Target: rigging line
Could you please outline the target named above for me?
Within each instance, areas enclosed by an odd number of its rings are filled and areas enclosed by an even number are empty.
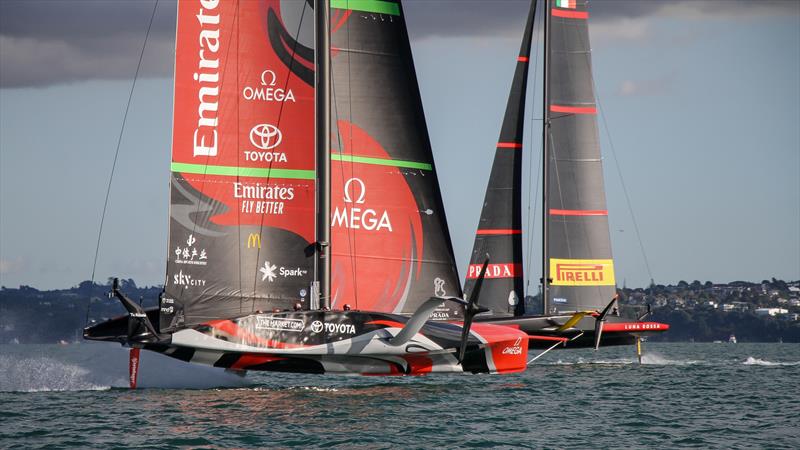
[[[639,246],[642,254],[646,269],[651,281],[654,279],[638,225],[634,212],[630,198],[618,160],[615,148],[599,93],[593,71],[590,71],[591,82],[600,116],[603,123],[603,127],[609,142],[609,146],[615,163],[615,167],[617,171],[626,201],[627,206],[630,214]]]
[[[597,102],[606,135],[609,141],[609,145],[615,163],[615,167],[619,176],[621,185],[622,186],[628,208],[632,221],[639,246],[642,254],[646,269],[651,280],[652,281],[654,279],[649,262],[641,236],[630,198],[617,157],[615,147],[608,126],[605,114],[598,94],[595,88],[595,94],[597,98]],[[594,78],[592,78],[593,83],[594,85]]]
[[[159,0],[155,0],[147,29],[130,90],[121,127],[119,134],[106,192],[97,239],[91,277],[91,283],[94,284],[97,263],[103,228],[109,200],[111,188],[122,140],[135,86],[142,63],[147,41],[152,28]],[[87,304],[86,323],[88,323],[89,313],[89,307],[91,304],[91,295]]]
[[[352,120],[353,116],[352,87],[352,52],[347,51],[348,83],[348,113],[350,121],[349,128],[349,147],[352,153],[354,147],[353,140],[353,125]],[[358,267],[358,259],[356,255],[357,250],[356,233],[347,227],[348,237],[352,236],[351,261],[353,285],[354,299],[355,308],[358,309],[358,283],[357,279]],[[346,30],[347,48],[351,50],[351,40],[350,25],[348,24]],[[354,175],[356,164],[351,161],[351,172]],[[345,16],[345,21],[350,17]]]
[[[299,35],[301,31],[304,17],[309,6],[307,1],[303,6],[295,35],[290,57],[290,61],[287,72],[286,78],[283,84],[283,88],[284,92],[288,90],[288,85],[293,73],[293,68],[296,60],[295,58],[297,47],[299,45]],[[251,304],[251,310],[255,310],[255,304],[257,295],[258,277],[258,271],[253,278],[253,294]],[[276,124],[276,128],[280,128],[283,110],[286,102],[280,102]],[[272,175],[272,169],[276,161],[273,160],[268,163],[269,174],[266,179],[267,185],[271,181]],[[259,221],[259,236],[264,227],[265,214],[262,214]],[[261,247],[256,248],[256,266],[258,269],[258,263],[260,259]],[[241,249],[241,238],[240,236],[239,246]],[[238,57],[237,59],[237,69],[238,67]],[[239,97],[237,95],[237,102]]]
[[[583,40],[581,31],[584,27],[588,34],[588,24],[577,21],[572,21],[564,27],[564,33],[570,32],[578,37],[585,51],[573,51],[564,53],[576,55],[583,55],[586,65],[589,69],[590,76],[592,73],[591,66],[591,49],[589,44]],[[566,218],[562,217],[559,219],[563,224],[565,235],[565,241],[567,245],[569,257],[573,257],[571,249],[568,223]],[[558,158],[554,153],[554,159],[561,161],[566,165],[575,168],[583,166],[582,161],[571,158]],[[582,234],[584,242],[588,244],[590,254],[594,254],[588,230],[588,226],[581,226],[578,233]],[[602,298],[603,290],[603,286],[597,285],[590,288],[596,291],[597,298]],[[577,203],[581,203],[582,197],[579,189],[575,191]],[[567,113],[558,118],[574,117],[574,113]],[[564,207],[564,203],[562,199],[561,205]],[[602,174],[602,162],[600,168]],[[598,154],[599,152],[599,141],[598,143]],[[601,162],[603,158],[598,158]]]
[[[343,153],[341,130],[339,126],[340,115],[339,117],[338,104],[336,94],[336,90],[335,77],[331,77],[331,92],[333,99],[334,116],[336,117],[336,134],[339,151]],[[356,278],[356,273],[353,260],[354,249],[353,248],[354,245],[353,240],[354,238],[350,229],[346,227],[348,240],[348,248],[351,258],[351,269],[353,280]],[[339,167],[339,173],[341,182],[344,190],[345,166],[346,162],[341,160]],[[351,162],[351,172],[354,165]]]
[[[208,176],[208,172],[210,155],[206,155],[204,162],[204,170],[202,176],[202,181],[200,185],[200,189],[195,189],[199,195],[198,196],[194,218],[201,212],[202,201],[201,195],[204,195],[206,182]],[[230,59],[226,56],[230,54],[231,45],[234,39],[230,39],[225,50],[225,62],[220,73],[219,80],[220,91],[223,88],[229,60]],[[234,21],[231,29],[230,36],[232,37],[238,23],[239,11],[239,2],[236,0],[233,18]],[[180,289],[179,298],[182,298],[188,287],[184,285]],[[192,226],[192,235],[196,232],[198,225],[197,221],[193,221]],[[166,291],[166,282],[164,288]],[[241,296],[240,298],[240,305],[241,303]],[[208,211],[211,211],[210,207]],[[168,234],[168,240],[170,239]]]
[[[527,238],[528,247],[527,252],[528,257],[526,267],[524,273],[529,274],[533,258],[531,257],[535,233],[535,220],[531,219],[532,214],[537,208],[540,176],[542,163],[541,158],[541,145],[536,157],[537,165],[537,171],[535,187],[533,209],[531,209],[530,201],[528,203],[527,214],[527,229],[529,230]],[[532,32],[536,38],[534,44],[536,49],[534,59],[534,76],[532,86],[532,105],[536,105],[536,84],[538,77],[539,47],[540,41],[536,26],[537,20],[541,21],[542,13],[535,19]],[[530,200],[531,190],[531,179],[532,167],[534,159],[529,156],[528,185],[528,195]],[[531,137],[530,142],[533,143],[533,124],[535,120],[535,114],[531,106],[529,128]],[[529,294],[528,287],[530,283],[530,276],[527,277],[524,297]]]

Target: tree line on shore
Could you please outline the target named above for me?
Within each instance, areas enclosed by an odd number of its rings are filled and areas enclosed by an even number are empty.
[[[675,285],[652,285],[647,288],[629,289],[625,287],[619,290],[621,308],[635,314],[650,306],[653,314],[647,319],[670,324],[670,330],[652,338],[652,340],[675,342],[708,342],[727,339],[733,333],[740,342],[800,342],[800,321],[792,319],[800,309],[793,301],[800,296],[800,281],[786,282],[774,279],[756,283],[739,281],[725,284],[719,284],[683,281]],[[13,343],[50,343],[80,341],[84,326],[125,314],[124,310],[117,300],[107,298],[111,280],[104,284],[85,281],[69,289],[39,290],[29,286],[21,286],[15,289],[0,287],[0,344]],[[133,279],[121,280],[123,292],[146,307],[157,306],[161,286],[138,287]],[[784,308],[788,313],[776,316],[755,314],[756,308]],[[526,297],[526,310],[534,314],[539,313],[541,308],[537,297]],[[734,306],[727,309],[723,305]]]

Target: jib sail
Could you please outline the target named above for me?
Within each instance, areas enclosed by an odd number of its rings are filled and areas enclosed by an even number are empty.
[[[332,113],[333,121],[331,186],[332,306],[341,309],[346,303],[355,308],[372,311],[410,313],[431,296],[457,295],[461,292],[411,53],[402,7],[399,1],[364,0],[360,1],[333,0],[332,4]],[[442,319],[454,315],[449,306],[445,305],[432,317]]]
[[[490,261],[480,294],[479,303],[497,315],[519,315],[524,312],[522,299],[524,294],[523,275],[521,199],[522,159],[522,144],[526,93],[533,26],[536,4],[534,0],[531,5],[510,91],[507,106],[495,152],[494,159],[467,273],[464,291],[468,296],[479,275],[483,263],[488,254]]]
[[[271,308],[287,308],[299,301],[308,302],[308,289],[313,277],[313,258],[305,251],[314,239],[314,132],[313,59],[300,42],[313,42],[313,12],[306,1],[251,1],[183,0],[178,3],[168,262],[165,289],[161,303],[160,330],[167,331],[221,317],[233,317]]]
[[[615,295],[615,283],[596,116],[597,111],[593,89],[590,46],[587,21],[589,14],[585,0],[559,1],[549,2],[548,55],[545,119],[549,122],[549,131],[546,135],[547,180],[546,185],[547,273],[550,280],[546,305],[549,312],[602,309]]]

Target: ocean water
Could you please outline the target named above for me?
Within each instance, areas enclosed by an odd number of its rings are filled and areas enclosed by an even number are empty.
[[[289,447],[396,448],[655,448],[800,448],[800,344],[646,344],[644,364],[636,364],[633,348],[623,347],[593,350],[562,350],[549,353],[518,375],[456,375],[413,377],[373,377],[252,373],[243,378],[216,369],[191,365],[142,351],[140,389],[127,390],[127,350],[114,344],[84,343],[64,346],[0,345],[0,448],[285,448]]]

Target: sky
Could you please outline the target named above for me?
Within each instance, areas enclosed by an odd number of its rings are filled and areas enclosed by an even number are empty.
[[[639,1],[593,0],[590,27],[611,232],[618,284],[633,287],[695,280],[721,282],[771,278],[800,279],[800,1]],[[0,0],[0,284],[9,288],[27,284],[42,289],[70,287],[90,278],[107,183],[130,89],[153,4],[147,1]],[[406,0],[404,7],[430,135],[460,274],[465,272],[529,2],[513,0]],[[163,284],[167,244],[169,159],[174,48],[175,1],[160,0],[133,97],[114,176],[95,275],[97,281],[113,276],[135,279],[139,285]],[[540,143],[541,73],[529,91],[525,145],[524,188],[534,200]],[[538,204],[526,202],[525,234],[533,242],[525,256],[533,291],[540,272]],[[641,247],[632,216],[639,226]]]

